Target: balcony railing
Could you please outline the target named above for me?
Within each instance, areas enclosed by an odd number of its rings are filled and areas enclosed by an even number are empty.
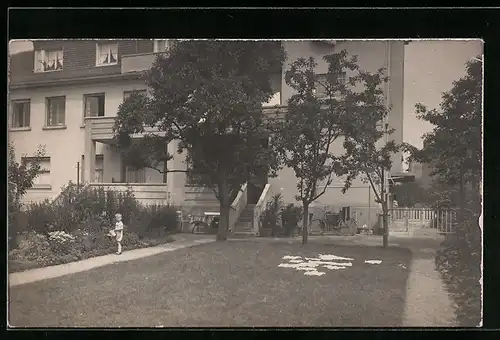
[[[147,53],[143,54],[138,54],[126,55],[122,56],[121,63],[121,73],[140,72],[150,69],[154,62],[158,53]]]

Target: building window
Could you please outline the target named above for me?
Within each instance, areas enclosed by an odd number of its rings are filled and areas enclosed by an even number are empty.
[[[44,188],[51,189],[50,166],[50,157],[43,157],[39,159],[40,165],[40,171],[38,176],[34,179],[32,188],[37,189]],[[23,157],[23,161],[26,166],[30,166],[28,165],[36,159],[33,157]]]
[[[65,96],[61,96],[59,97],[52,97],[46,98],[46,126],[50,127],[51,126],[65,126]]]
[[[317,98],[323,98],[327,97],[328,93],[327,89],[330,84],[327,81],[327,75],[325,74],[318,74],[317,77],[316,86],[314,92]],[[342,72],[339,76],[337,80],[338,84],[341,85],[345,84],[346,80],[346,73]]]
[[[88,94],[84,95],[84,117],[101,117],[105,115],[105,93],[99,94]]]
[[[126,169],[126,183],[145,183],[146,181],[146,173],[145,169],[135,169],[131,167],[127,166]]]
[[[58,50],[35,50],[35,59],[34,72],[43,72],[58,71],[63,69],[63,50],[62,49]]]
[[[96,65],[98,66],[113,65],[117,64],[118,60],[118,43],[98,43],[96,49]]]
[[[154,52],[162,52],[167,51],[170,47],[172,42],[166,39],[155,39],[154,42]]]
[[[147,94],[147,90],[133,90],[129,91],[124,91],[123,95],[123,99],[124,101],[129,98],[131,94],[135,92],[140,95],[146,96]]]
[[[13,128],[22,128],[30,126],[30,100],[16,100],[12,102],[12,106],[11,111],[12,109],[11,126]]]

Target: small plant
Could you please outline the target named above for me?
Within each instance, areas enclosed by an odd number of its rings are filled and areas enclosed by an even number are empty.
[[[285,231],[285,236],[292,236],[294,232],[298,229],[298,225],[301,220],[303,216],[303,211],[302,207],[296,206],[293,204],[288,204],[281,212],[281,218],[283,227]]]
[[[261,228],[264,229],[260,234],[263,235],[268,233],[265,230],[271,230],[271,235],[274,237],[279,235],[280,229],[280,211],[283,204],[282,198],[281,194],[275,194],[267,204],[265,209],[262,214],[260,218]]]

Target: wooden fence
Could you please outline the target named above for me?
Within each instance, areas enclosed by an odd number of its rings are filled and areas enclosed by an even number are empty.
[[[390,222],[394,225],[403,225],[406,230],[410,228],[425,228],[434,229],[441,233],[454,233],[453,227],[456,216],[456,211],[450,209],[446,210],[442,209],[440,210],[428,208],[393,208],[390,212]]]

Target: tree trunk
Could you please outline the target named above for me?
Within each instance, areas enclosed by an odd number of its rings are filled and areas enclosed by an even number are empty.
[[[163,165],[163,175],[162,173],[163,179],[163,183],[167,183],[167,172],[168,168],[167,166],[167,162],[165,161]]]
[[[302,244],[307,244],[308,240],[308,223],[309,215],[308,210],[309,204],[305,202],[303,202],[303,220],[302,239]]]
[[[216,240],[223,241],[227,240],[227,232],[229,225],[229,211],[230,207],[229,196],[229,189],[227,180],[226,176],[219,181],[219,188],[220,210],[220,217],[218,231]]]
[[[383,226],[383,247],[386,248],[388,247],[389,230],[388,221],[388,216],[387,199],[383,199],[382,206],[383,214],[382,218]]]
[[[381,186],[380,194],[382,206],[383,213],[382,217],[383,237],[383,248],[387,248],[388,246],[389,231],[388,222],[388,195],[386,194],[385,175],[386,177],[385,171],[382,171]]]

